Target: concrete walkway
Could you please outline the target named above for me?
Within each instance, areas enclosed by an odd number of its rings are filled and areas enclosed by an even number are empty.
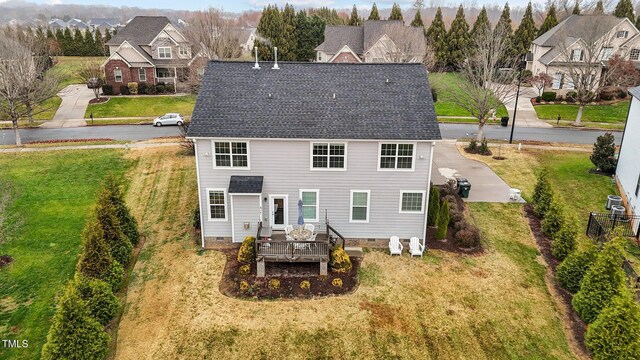
[[[94,96],[93,90],[87,88],[87,86],[83,84],[76,84],[67,86],[57,94],[62,98],[61,104],[52,120],[42,124],[40,128],[62,128],[86,126],[86,122],[84,116],[89,102]]]
[[[540,128],[552,128],[553,126],[539,119],[538,118],[530,99],[537,96],[535,89],[528,87],[520,87],[520,94],[518,99],[515,128],[527,127]],[[507,101],[505,101],[505,106],[508,112],[510,119],[510,125],[513,120],[513,116],[515,107],[515,99],[516,87],[514,87],[513,94],[508,97]]]
[[[485,164],[465,157],[458,151],[455,140],[449,141],[445,140],[436,144],[432,174],[432,182],[437,185],[446,183],[449,178],[462,177],[468,179],[471,184],[471,190],[468,198],[463,200],[467,202],[491,202],[510,203],[515,202],[509,199],[509,194],[510,186],[507,184]]]

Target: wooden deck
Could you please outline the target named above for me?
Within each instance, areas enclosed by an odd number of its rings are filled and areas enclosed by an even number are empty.
[[[326,275],[331,248],[331,244],[325,234],[318,234],[315,241],[289,241],[285,239],[284,232],[276,232],[271,235],[271,240],[264,240],[260,239],[256,240],[257,277],[265,277],[265,262],[316,262],[320,263],[320,275]]]

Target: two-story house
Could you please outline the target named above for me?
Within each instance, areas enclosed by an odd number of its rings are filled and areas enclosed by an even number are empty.
[[[383,63],[402,62],[422,62],[426,54],[426,45],[423,27],[405,26],[402,20],[366,20],[363,26],[325,26],[324,42],[315,48],[317,62]]]
[[[183,34],[164,16],[136,16],[106,44],[109,48],[110,55],[103,65],[106,83],[112,85],[114,93],[118,94],[121,86],[133,82],[152,84],[166,83],[173,84],[177,90],[187,85],[189,66],[192,57],[191,46]]]
[[[629,92],[632,96],[626,123],[620,147],[616,175],[621,194],[625,200],[625,204],[629,213],[640,217],[640,87],[636,87],[629,90]],[[635,229],[637,234],[640,221],[636,220]]]
[[[597,89],[603,72],[607,70],[608,59],[617,54],[625,59],[638,62],[636,66],[640,68],[640,33],[633,23],[627,18],[618,18],[612,15],[571,15],[554,27],[534,40],[527,55],[527,69],[534,74],[545,73],[553,78],[552,84],[545,88],[545,92],[551,90],[563,95],[575,89],[573,76],[593,76],[595,85],[592,89]],[[584,71],[576,71],[580,66],[584,69],[587,62],[589,75]]]
[[[249,62],[213,61],[208,63],[192,117],[187,136],[195,142],[199,200],[200,204],[203,246],[219,241],[241,242],[246,236],[255,235],[260,223],[278,232],[290,225],[298,226],[299,215],[322,233],[326,219],[344,238],[362,241],[417,237],[424,240],[433,153],[436,141],[441,139],[425,67],[421,64],[370,64],[281,62],[276,70],[271,63],[259,63],[259,69]]]

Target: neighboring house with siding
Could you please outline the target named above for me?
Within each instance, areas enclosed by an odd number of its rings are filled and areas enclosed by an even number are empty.
[[[202,225],[202,246],[217,242],[241,242],[247,235],[255,236],[259,222],[277,231],[298,223],[297,202],[302,198],[305,223],[313,223],[320,232],[324,232],[325,217],[343,237],[362,241],[388,239],[394,235],[406,239],[414,236],[424,239],[434,143],[441,139],[425,67],[421,64],[364,64],[280,62],[279,69],[272,69],[272,63],[260,63],[260,69],[253,69],[253,62],[208,62],[187,135],[195,142],[198,188]]]
[[[363,26],[325,26],[324,42],[315,48],[317,62],[381,63],[400,62],[422,62],[426,54],[426,44],[423,27],[405,26],[402,20],[366,20]]]
[[[527,64],[526,68],[534,74],[545,73],[553,78],[552,84],[545,88],[544,91],[555,91],[561,95],[574,90],[570,67],[577,66],[582,62],[589,61],[596,65],[592,75],[598,79],[607,68],[607,61],[616,54],[635,63],[637,68],[640,68],[640,33],[633,23],[627,18],[618,18],[612,15],[571,15],[554,27],[534,40],[527,55]],[[590,46],[585,43],[585,35],[590,38],[596,46]],[[588,55],[589,48],[598,50],[600,54]]]
[[[625,200],[625,204],[629,213],[640,216],[640,87],[636,87],[629,90],[632,98],[620,148],[616,175],[621,194]]]
[[[168,83],[174,85],[177,90],[188,87],[189,68],[192,58],[191,46],[183,34],[164,16],[138,16],[133,19],[111,39],[106,44],[109,48],[110,55],[103,65],[105,73],[105,82],[112,86],[115,94],[120,93],[120,86],[133,82],[152,84]]]

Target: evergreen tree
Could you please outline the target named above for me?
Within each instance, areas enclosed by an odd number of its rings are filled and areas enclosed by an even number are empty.
[[[534,19],[532,13],[532,7],[531,2],[529,2],[519,26],[514,33],[513,40],[513,46],[515,54],[520,57],[524,56],[528,52],[531,42],[536,38],[537,32]]]
[[[635,25],[637,29],[640,29],[640,14],[636,19]]]
[[[262,36],[270,41],[272,43],[270,45],[275,47],[279,46],[281,38],[283,25],[282,16],[276,4],[272,7],[273,6],[268,5],[264,9],[256,30]]]
[[[108,349],[109,335],[104,332],[101,324],[90,316],[86,303],[82,300],[76,287],[70,282],[67,286],[64,293],[58,300],[50,329],[47,338],[47,342],[42,349],[42,360],[72,359],[100,360],[104,358]]]
[[[83,250],[77,266],[78,272],[87,277],[102,279],[107,278],[113,264],[113,260],[109,245],[105,242],[104,233],[96,218],[90,218],[85,226],[83,233]]]
[[[402,12],[400,6],[396,3],[394,3],[389,17],[388,20],[403,20],[403,17]]]
[[[85,56],[86,54],[84,47],[84,36],[82,32],[78,29],[76,28],[73,33],[72,48],[72,55],[77,56]]]
[[[124,233],[132,244],[134,245],[138,243],[140,235],[138,231],[138,225],[136,220],[131,214],[129,209],[126,204],[124,198],[124,194],[121,186],[116,177],[112,175],[108,175],[104,181],[103,186],[109,194],[109,200],[114,206],[116,210],[116,215],[122,227]]]
[[[590,157],[591,162],[602,172],[611,174],[616,170],[617,161],[615,158],[615,138],[611,132],[607,132],[603,135],[598,136],[594,145],[592,154]]]
[[[513,44],[513,36],[512,21],[510,17],[510,8],[508,4],[509,3],[505,3],[501,16],[494,30],[495,36],[501,36],[505,37],[505,43],[506,49],[504,54],[498,63],[502,66],[505,66],[513,61],[513,58],[516,54]]]
[[[295,17],[296,15],[293,6],[286,4],[282,12],[282,33],[280,38],[279,51],[279,58],[286,61],[293,61],[297,59],[297,48],[298,42],[296,36],[296,21]]]
[[[577,234],[577,230],[574,223],[574,220],[565,220],[560,230],[552,240],[551,249],[552,254],[555,258],[559,260],[563,260],[571,253],[575,250]]]
[[[548,180],[549,174],[548,169],[545,167],[538,176],[536,184],[534,188],[534,192],[532,198],[534,207],[534,211],[539,218],[544,218],[550,206],[553,199],[553,191],[549,179]]]
[[[424,24],[422,18],[421,19],[420,9],[417,9],[413,20],[410,25],[416,27],[423,27],[424,29]]]
[[[110,30],[106,29],[104,37],[104,42],[105,44],[109,42],[111,40],[112,36],[112,34]],[[106,53],[106,50],[105,51]]]
[[[300,61],[309,61],[315,58],[316,54],[314,49],[323,42],[324,36],[325,22],[319,17],[315,15],[311,16],[307,16],[303,10],[300,10],[296,16],[296,27],[298,44],[297,49],[297,59]]]
[[[629,18],[632,23],[636,20],[635,19],[633,5],[631,1],[632,0],[620,0],[614,10],[613,15],[619,18],[623,18],[625,17]]]
[[[358,26],[362,25],[362,23],[360,18],[358,15],[357,8],[355,4],[354,3],[352,10],[349,21],[348,25],[353,26]]]
[[[430,192],[428,207],[428,213],[427,220],[428,226],[436,226],[438,222],[438,218],[440,209],[440,191],[438,187],[432,186]]]
[[[491,25],[489,20],[487,14],[486,8],[483,6],[475,21],[471,30],[470,36],[473,38],[476,34],[485,34],[486,32],[491,30]]]
[[[578,0],[576,0],[575,5],[573,9],[572,14],[577,15],[581,14],[580,13],[579,3]]]
[[[542,25],[538,32],[538,36],[540,36],[545,33],[558,24],[558,21],[556,15],[556,9],[554,4],[552,4]]]
[[[602,0],[598,0],[598,1],[595,8],[593,12],[593,14],[600,15],[604,14],[604,7],[603,2]]]
[[[560,263],[556,269],[556,274],[559,284],[572,293],[577,293],[580,289],[580,283],[588,269],[593,265],[598,253],[596,246],[592,244],[588,244],[584,249],[572,252]]]
[[[83,55],[86,56],[96,56],[96,42],[93,36],[94,36],[93,33],[88,30],[84,32],[83,43]]]
[[[440,210],[438,216],[438,222],[435,237],[438,240],[442,240],[446,238],[447,232],[448,227],[450,219],[450,210],[448,201],[444,200],[440,207]]]
[[[125,267],[128,263],[132,248],[132,244],[123,232],[122,227],[118,218],[116,208],[110,200],[110,194],[107,189],[102,188],[98,197],[96,208],[97,217],[104,234],[104,238],[110,249],[113,259],[117,261]]]
[[[101,32],[99,28],[97,28],[95,34],[95,35],[94,56],[102,56],[106,55],[105,50],[104,38],[103,37]]]
[[[581,282],[580,289],[573,298],[572,303],[574,309],[583,320],[588,324],[592,323],[596,319],[603,309],[610,305],[613,298],[621,293],[625,286],[626,277],[622,268],[622,257],[620,252],[618,242],[621,240],[615,239],[605,244],[603,248],[599,253],[594,264],[589,268]]]
[[[378,10],[376,3],[373,3],[372,9],[370,15],[369,14],[368,20],[380,20],[380,18]]]
[[[55,39],[55,35],[54,34],[50,28],[47,28],[47,30],[46,35],[47,39]]]
[[[564,209],[562,205],[555,199],[553,199],[549,208],[541,222],[542,231],[546,235],[551,239],[554,239],[558,234],[564,225],[565,224]]]
[[[461,4],[457,11],[456,16],[451,25],[451,27],[446,37],[448,46],[447,61],[447,66],[454,69],[458,69],[460,64],[464,59],[464,55],[469,45],[469,26],[465,19],[463,6]]]
[[[447,45],[447,33],[443,19],[441,8],[438,7],[434,18],[431,24],[427,30],[427,41],[434,51],[435,59],[435,65],[438,67],[442,67],[446,66],[448,54]]]
[[[114,294],[111,285],[102,280],[89,278],[77,274],[74,280],[80,296],[87,306],[89,315],[96,320],[103,326],[107,325],[114,316],[119,306],[118,299]]]
[[[258,48],[258,59],[261,61],[273,61],[274,59],[274,52],[270,42],[261,40],[256,38],[254,41],[254,48]]]

